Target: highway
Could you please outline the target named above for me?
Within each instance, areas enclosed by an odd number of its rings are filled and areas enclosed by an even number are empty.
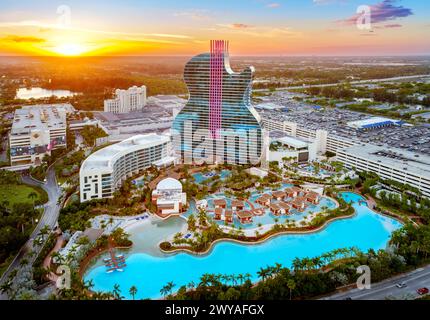
[[[0,285],[7,279],[9,274],[15,269],[20,267],[20,263],[24,257],[28,260],[31,265],[34,262],[43,246],[43,244],[41,245],[33,246],[34,239],[36,238],[43,227],[48,226],[50,230],[54,229],[56,226],[61,206],[57,203],[61,195],[61,191],[57,184],[54,167],[52,166],[48,169],[46,182],[42,183],[34,179],[27,175],[23,175],[22,178],[23,182],[30,185],[40,186],[47,192],[49,200],[44,206],[44,212],[38,223],[27,242],[23,246],[0,280]],[[0,300],[8,299],[6,295],[0,293]],[[31,256],[25,256],[32,251],[36,252],[36,255]]]
[[[424,267],[399,276],[394,277],[372,285],[370,290],[366,290],[352,289],[344,292],[338,293],[323,298],[320,300],[343,300],[347,299],[358,300],[374,300],[397,299],[401,300],[406,299],[415,299],[421,296],[415,291],[418,289],[424,287],[430,288],[430,265]],[[396,287],[396,284],[403,282],[407,285],[403,288]]]
[[[350,81],[351,82],[347,82],[352,85],[371,83],[389,82],[392,81],[408,80],[420,78],[424,78],[430,77],[429,73],[426,75],[402,76],[398,77],[386,78],[366,80]],[[340,85],[343,84],[340,82],[338,83],[325,84],[309,85],[295,86],[275,88],[275,91],[280,91],[300,89],[305,89],[315,87],[328,87]],[[265,92],[270,91],[270,89],[253,89],[253,92]]]

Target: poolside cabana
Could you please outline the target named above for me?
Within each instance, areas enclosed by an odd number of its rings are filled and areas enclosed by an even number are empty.
[[[253,214],[249,211],[245,210],[243,211],[239,211],[236,213],[239,220],[242,224],[248,224],[253,222]]]
[[[284,191],[286,195],[286,197],[290,198],[294,198],[298,196],[298,192],[292,188],[286,188]]]
[[[215,208],[220,208],[225,209],[227,204],[225,199],[214,199],[213,202]]]
[[[270,196],[267,194],[263,194],[263,195],[256,199],[255,202],[263,206],[269,207],[271,202],[271,196]]]
[[[290,210],[291,208],[289,204],[283,201],[281,201],[278,205],[281,209],[283,214],[285,215],[289,215],[290,214]]]
[[[269,210],[270,208],[270,210],[274,215],[279,216],[282,214],[282,210],[280,206],[277,204],[271,204]]]
[[[291,203],[292,207],[301,212],[302,211],[306,208],[305,199],[301,197],[294,199]]]
[[[272,193],[272,197],[277,200],[280,201],[284,199],[286,195],[287,194],[283,191],[275,191],[273,192]]]
[[[214,215],[214,219],[217,220],[221,220],[221,216],[223,212],[223,209],[221,208],[215,208]]]
[[[239,200],[232,200],[231,205],[233,211],[242,210],[244,209],[244,202]]]
[[[296,192],[296,196],[298,196],[302,193],[300,192],[304,192],[302,191],[304,190],[296,186],[291,187],[292,190]]]
[[[224,214],[225,216],[225,221],[228,223],[233,223],[233,214],[232,210],[225,210]]]
[[[318,193],[311,191],[312,192],[308,192],[305,197],[306,197],[306,201],[316,205],[317,204],[319,203],[320,199],[320,195]]]

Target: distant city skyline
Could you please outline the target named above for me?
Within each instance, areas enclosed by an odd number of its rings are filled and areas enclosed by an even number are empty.
[[[172,55],[191,55],[206,51],[210,39],[229,39],[231,55],[261,56],[280,55],[340,55],[430,55],[430,41],[428,35],[430,28],[430,6],[427,1],[413,0],[370,0],[366,3],[362,0],[271,0],[201,1],[194,0],[180,1],[167,0],[159,1],[152,0],[140,1],[134,0],[120,1],[37,1],[15,1],[7,0],[0,3],[0,55],[39,55],[80,56],[105,55],[109,56]],[[371,29],[358,28],[356,22],[358,18],[357,8],[362,5],[370,7],[372,22]]]

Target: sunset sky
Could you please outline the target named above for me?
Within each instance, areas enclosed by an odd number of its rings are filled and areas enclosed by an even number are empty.
[[[188,0],[58,1],[1,0],[0,5],[0,55],[188,55],[207,51],[209,39],[230,39],[230,52],[237,55],[430,55],[430,2],[426,0],[281,0],[274,1],[258,0]],[[360,30],[356,25],[358,5],[370,5],[372,26],[371,30]]]

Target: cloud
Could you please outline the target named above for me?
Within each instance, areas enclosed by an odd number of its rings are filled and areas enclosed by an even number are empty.
[[[323,5],[335,3],[344,3],[347,1],[345,0],[313,0],[313,3],[317,5]]]
[[[270,3],[266,5],[266,7],[271,8],[279,8],[281,6],[280,3]]]
[[[251,27],[253,26],[241,23],[234,23],[230,25],[231,28],[236,29],[246,29]]]
[[[387,24],[389,25],[385,25],[384,28],[399,28],[403,26],[400,24]]]
[[[371,18],[371,22],[374,24],[388,21],[395,20],[399,18],[404,18],[413,15],[412,10],[400,5],[396,5],[397,0],[385,0],[381,2],[370,6]],[[358,13],[349,18],[342,20],[336,21],[339,23],[349,25],[355,25],[357,21],[362,15],[361,13]]]
[[[31,36],[22,36],[14,35],[10,35],[6,37],[5,36],[4,40],[13,42],[18,43],[42,43],[47,41],[45,39]]]
[[[225,30],[222,31],[228,31],[236,33],[240,33],[241,35],[248,36],[264,38],[290,37],[295,37],[303,35],[302,34],[291,29],[287,27],[274,27],[254,26],[243,24],[236,23],[234,24],[219,24],[215,25]]]
[[[190,10],[182,11],[174,13],[174,16],[177,17],[185,17],[190,18],[194,20],[207,20],[211,18],[209,13],[208,10],[198,9],[192,9]]]

